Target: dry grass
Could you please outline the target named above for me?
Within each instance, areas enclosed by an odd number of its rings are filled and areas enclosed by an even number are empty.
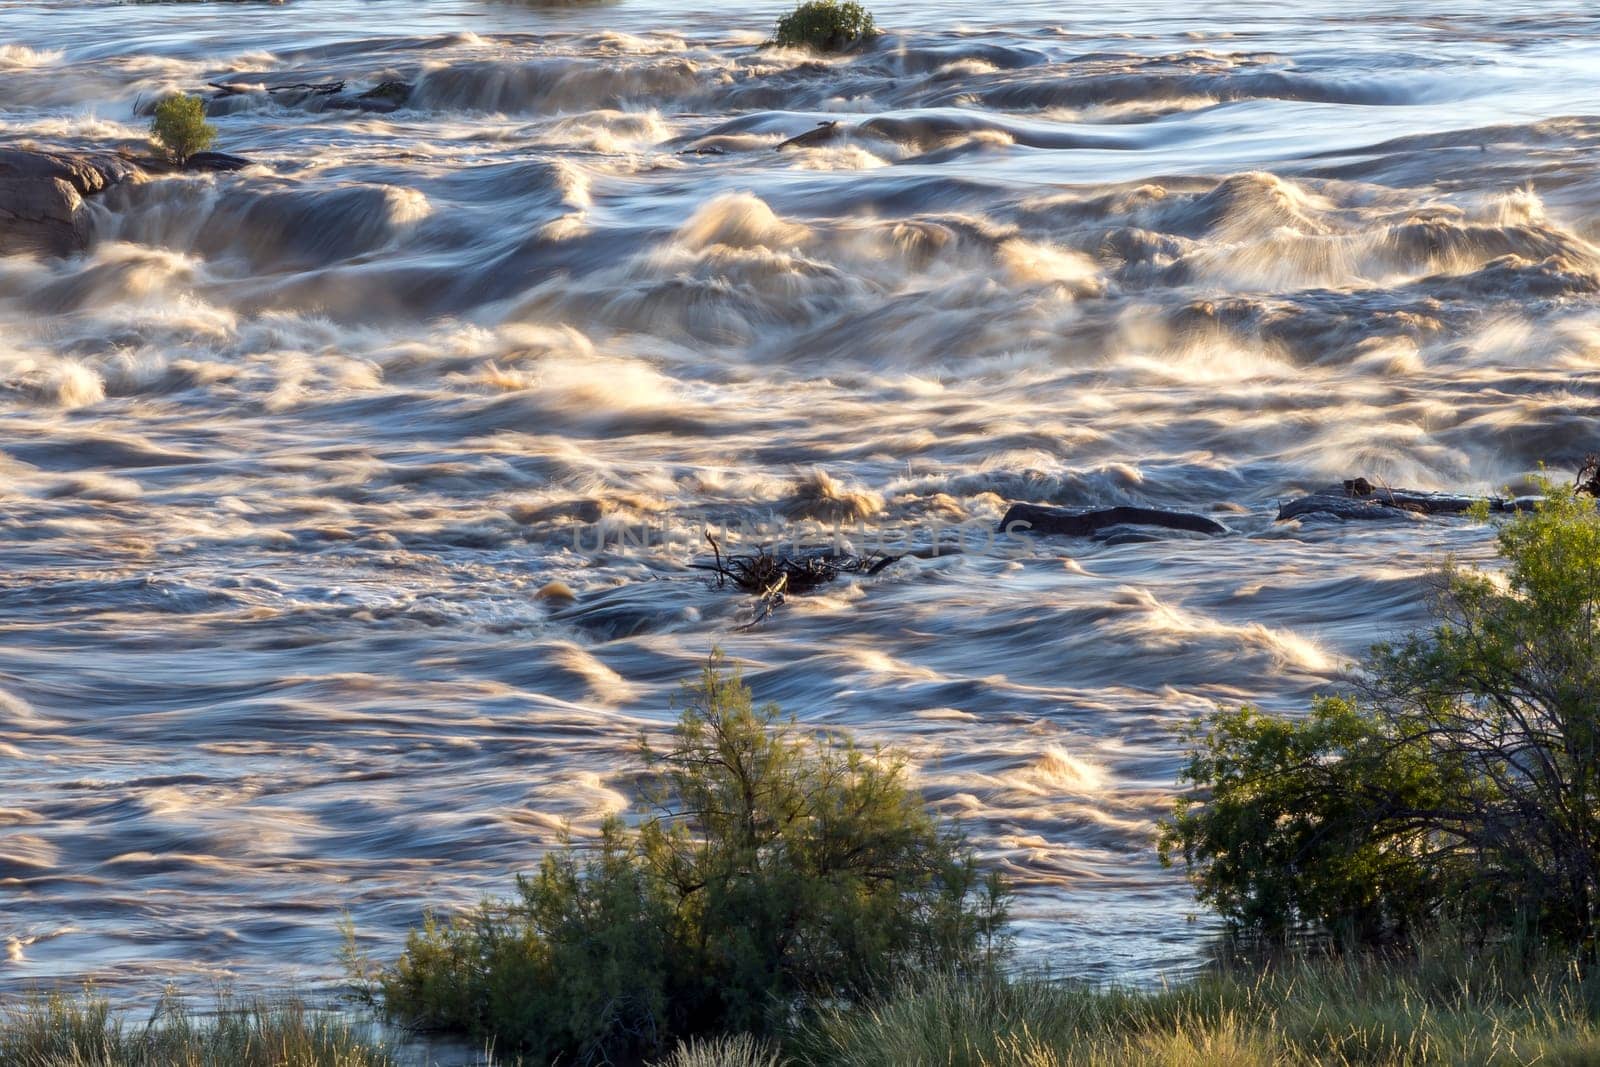
[[[1600,981],[1559,960],[1518,960],[1433,951],[1405,961],[1305,961],[1214,973],[1166,990],[1142,991],[1039,980],[933,978],[869,1008],[827,1010],[813,1017],[779,1053],[746,1036],[688,1042],[657,1067],[1205,1067],[1259,1067],[1463,1065],[1600,1066]],[[149,1020],[114,1015],[103,998],[86,994],[32,999],[0,1011],[0,1066],[30,1067],[394,1067],[394,1058],[361,1028],[287,1000],[194,1013],[171,999]],[[522,1064],[485,1055],[480,1063]]]
[[[0,1009],[0,1064],[9,1067],[391,1067],[392,1057],[364,1028],[327,1014],[311,1011],[298,1001],[287,999],[241,1005],[223,1000],[212,1012],[195,1013],[177,998],[167,997],[149,1018],[138,1021],[112,1011],[106,998],[88,992],[75,996],[58,995],[35,997]]]
[[[801,1035],[797,1048],[806,1061],[846,1067],[1116,1067],[1138,1065],[1173,1067],[1250,1067],[1272,1065],[1600,1065],[1600,1029],[1596,1025],[1600,985],[1557,961],[1509,964],[1460,956],[1436,956],[1401,962],[1299,962],[1258,971],[1214,974],[1166,991],[1143,992],[1038,981],[936,979],[866,1011],[826,1013]]]

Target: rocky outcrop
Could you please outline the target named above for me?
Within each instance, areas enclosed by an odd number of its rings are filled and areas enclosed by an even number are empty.
[[[221,152],[197,152],[181,166],[159,156],[120,152],[0,147],[0,255],[23,253],[50,256],[66,256],[86,251],[91,235],[85,200],[116,185],[144,180],[147,176],[183,172],[231,172],[250,166],[251,160]]]
[[[27,253],[62,256],[85,250],[90,234],[84,199],[120,183],[138,180],[144,175],[138,164],[118,154],[106,152],[69,153],[57,151],[0,147],[0,254]]]
[[[128,157],[137,167],[149,174],[158,174],[208,172],[228,172],[237,171],[251,165],[252,161],[243,157],[220,152],[204,151],[195,153],[181,166],[162,157],[141,155]]]
[[[1482,504],[1493,512],[1524,510],[1531,506],[1531,501],[1524,498],[1479,497],[1447,493],[1375,486],[1365,478],[1356,478],[1323,489],[1280,505],[1276,520],[1283,521],[1311,516],[1349,520],[1396,520],[1436,515],[1460,515]]]
[[[1191,513],[1125,506],[1085,511],[1021,503],[1010,505],[999,525],[1002,532],[1027,532],[1052,535],[1091,536],[1113,527],[1124,526],[1147,526],[1201,534],[1214,535],[1227,533],[1226,527],[1204,516]]]

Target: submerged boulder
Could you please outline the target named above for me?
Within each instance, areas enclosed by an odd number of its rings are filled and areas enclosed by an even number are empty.
[[[356,93],[343,79],[325,82],[217,82],[207,84],[206,102],[208,114],[224,114],[236,106],[239,99],[265,98],[282,107],[306,107],[313,110],[337,110],[388,113],[405,106],[413,95],[414,85],[404,81],[386,80],[367,90]],[[140,113],[148,113],[154,104],[141,105]]]
[[[1122,506],[1096,510],[1078,510],[1021,503],[1011,505],[1000,522],[1000,532],[1027,532],[1053,535],[1090,536],[1113,527],[1126,526],[1147,526],[1210,535],[1226,534],[1227,528],[1213,520],[1198,514],[1149,508]]]
[[[143,170],[133,161],[112,152],[82,152],[0,147],[0,255],[22,252],[58,256],[68,255],[87,249],[90,231],[84,199],[120,183],[142,179]]]
[[[850,127],[841,127],[838,120],[820,121],[815,128],[785,140],[775,146],[775,150],[784,151],[802,148],[822,147],[834,143],[843,139]]]
[[[413,91],[413,86],[407,82],[389,80],[355,97],[358,109],[382,113],[395,110],[405,105],[409,100]]]

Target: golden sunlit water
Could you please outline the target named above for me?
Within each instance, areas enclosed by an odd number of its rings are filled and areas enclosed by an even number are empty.
[[[810,723],[905,747],[923,787],[1019,885],[1023,957],[1062,974],[1149,980],[1193,966],[1213,928],[1150,847],[1182,760],[1172,726],[1221,702],[1291,710],[1338,681],[1367,644],[1421,621],[1428,570],[1447,553],[1486,558],[1490,533],[1464,520],[1275,523],[1278,501],[1355,474],[1406,487],[1493,491],[1546,463],[1565,471],[1597,441],[1600,18],[1589,4],[1383,3],[877,4],[884,37],[833,59],[759,47],[781,9],[638,0],[569,7],[459,0],[299,0],[278,5],[0,0],[0,142],[111,149],[141,138],[155,99],[220,81],[242,90],[212,105],[219,149],[255,161],[239,173],[163,175],[92,197],[93,242],[81,256],[0,258],[0,987],[97,977],[106,989],[315,986],[338,979],[336,921],[347,911],[383,955],[424,908],[501,891],[569,826],[580,837],[634,797],[629,755],[640,728],[670,722],[674,688],[720,644],[757,692]],[[706,581],[705,526],[804,523],[929,547],[936,527],[963,533],[963,548],[844,578],[757,621],[751,599]],[[1229,533],[1092,539],[984,537],[1012,502],[1170,507],[1215,517]],[[396,111],[361,111],[266,87],[339,81],[353,94],[398,81],[413,88]]]

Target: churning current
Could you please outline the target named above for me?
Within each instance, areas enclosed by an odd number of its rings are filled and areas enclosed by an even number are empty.
[[[670,723],[675,688],[721,646],[756,690],[809,724],[906,750],[921,785],[1017,883],[1025,958],[1061,974],[1144,981],[1192,967],[1214,929],[1151,846],[1183,759],[1175,724],[1216,706],[1250,702],[1284,712],[1340,685],[1367,644],[1423,621],[1429,571],[1446,555],[1486,559],[1491,533],[1465,520],[1278,523],[1277,502],[1346,477],[1415,488],[1492,491],[1598,447],[1600,229],[1600,18],[1591,5],[1499,0],[1063,4],[880,0],[873,47],[833,59],[761,47],[779,7],[643,0],[572,7],[472,0],[297,0],[283,5],[0,0],[0,142],[104,150],[142,140],[152,102],[173,90],[211,94],[219,149],[253,161],[241,172],[154,177],[91,197],[92,239],[79,255],[0,257],[0,988],[80,979],[138,996],[166,982],[268,989],[333,981],[342,913],[388,954],[423,910],[502,891],[569,827],[579,839],[635,796],[630,756],[640,730]],[[707,527],[825,530],[959,546],[839,580],[760,619],[750,597],[706,581]],[[1217,518],[1225,536],[983,537],[1016,502],[1175,508]],[[334,105],[389,83],[399,107],[363,110]]]

